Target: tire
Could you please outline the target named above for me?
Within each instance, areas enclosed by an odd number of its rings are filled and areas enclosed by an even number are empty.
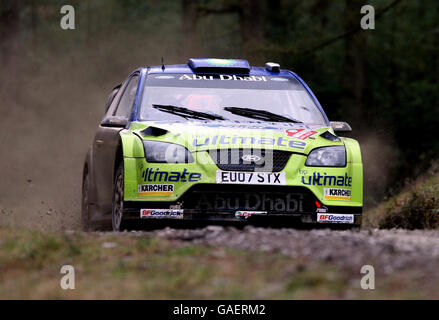
[[[113,190],[112,211],[112,225],[113,231],[117,231],[116,232],[124,230],[125,224],[123,220],[124,214],[124,174],[123,163],[121,163],[118,168],[116,172]]]
[[[90,225],[89,206],[89,177],[88,172],[84,175],[83,179],[82,190],[81,214],[81,229],[84,231],[90,231],[91,227]]]

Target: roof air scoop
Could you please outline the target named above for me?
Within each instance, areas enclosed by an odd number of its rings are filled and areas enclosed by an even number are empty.
[[[267,62],[265,65],[266,70],[270,72],[272,72],[279,73],[280,71],[280,64],[271,62]]]
[[[192,58],[188,60],[188,65],[194,72],[201,73],[235,73],[248,74],[251,68],[247,60],[233,59],[220,59],[212,58],[204,59]]]

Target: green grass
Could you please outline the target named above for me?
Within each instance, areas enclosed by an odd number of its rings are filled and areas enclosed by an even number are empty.
[[[390,228],[417,229],[435,229],[439,228],[439,176],[433,176],[412,185],[404,191],[386,201],[377,207],[365,213],[364,224],[367,227]]]
[[[415,279],[416,272],[406,274],[405,278],[415,282],[410,287],[401,285],[401,274],[378,281],[380,287],[373,291],[360,290],[360,271],[345,270],[332,263],[313,262],[300,258],[293,259],[277,253],[261,252],[251,252],[220,247],[210,247],[168,240],[148,235],[135,236],[131,234],[57,233],[0,227],[0,299],[271,299],[327,299],[360,298],[370,299],[389,298],[415,298],[430,297],[437,284],[431,284],[432,290],[412,290],[418,286]],[[67,264],[75,266],[76,290],[64,290],[60,289],[60,267]]]

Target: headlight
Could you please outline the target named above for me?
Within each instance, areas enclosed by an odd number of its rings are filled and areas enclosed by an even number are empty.
[[[143,141],[144,149],[147,162],[152,163],[190,163],[194,161],[192,156],[190,152],[184,147],[180,145],[169,143],[154,141]]]
[[[346,151],[344,146],[336,146],[332,147],[325,147],[314,149],[308,156],[306,163],[307,166],[311,166],[334,167],[344,167],[346,164]]]

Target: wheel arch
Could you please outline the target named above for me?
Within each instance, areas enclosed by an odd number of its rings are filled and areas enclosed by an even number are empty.
[[[346,147],[347,159],[348,162],[353,163],[362,164],[362,155],[360,145],[358,141],[354,139],[342,137],[342,140]]]
[[[90,148],[87,153],[84,162],[82,170],[82,188],[83,186],[84,180],[87,174],[89,178],[89,203],[93,205],[95,198],[95,193],[93,188],[94,184],[94,179],[92,169],[93,171],[93,158],[92,154],[93,150],[94,149]]]
[[[120,163],[124,161],[125,158],[144,158],[144,150],[142,141],[140,137],[136,134],[127,130],[123,130],[119,132],[119,139],[116,150],[115,159],[113,166],[113,182],[114,184],[115,175]]]
[[[123,147],[123,143],[121,138],[119,135],[119,140],[116,148],[116,152],[114,160],[113,169],[113,185],[116,175],[116,173],[120,164],[123,160],[124,158]]]

